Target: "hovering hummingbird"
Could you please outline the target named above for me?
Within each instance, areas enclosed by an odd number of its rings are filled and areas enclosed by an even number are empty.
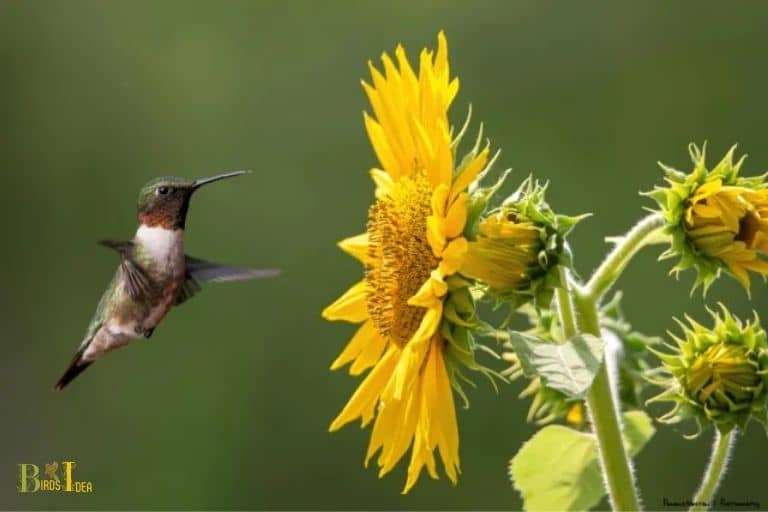
[[[271,269],[252,269],[218,264],[184,255],[184,234],[185,222],[191,196],[203,185],[244,174],[250,171],[235,171],[207,178],[192,180],[175,177],[163,177],[150,181],[141,189],[138,200],[138,219],[140,224],[132,241],[116,241],[106,240],[98,243],[119,252],[120,264],[110,284],[101,299],[86,334],[69,366],[53,389],[60,390],[98,359],[110,351],[142,337],[149,338],[170,308],[187,300],[200,290],[200,283],[243,280],[275,276],[279,271]]]

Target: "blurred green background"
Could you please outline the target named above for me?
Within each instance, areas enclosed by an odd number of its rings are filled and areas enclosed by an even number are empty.
[[[531,172],[551,182],[549,201],[564,213],[595,212],[571,237],[579,268],[587,273],[605,252],[604,236],[623,233],[650,203],[636,194],[660,181],[657,160],[688,170],[687,142],[708,140],[712,160],[737,141],[750,156],[744,170],[751,175],[768,168],[765,89],[768,6],[762,2],[717,3],[423,2],[195,2],[7,1],[0,3],[0,214],[3,229],[0,274],[0,319],[2,323],[0,508],[518,509],[522,502],[505,477],[507,460],[536,429],[523,421],[529,403],[516,400],[521,383],[505,386],[497,396],[484,381],[471,394],[471,409],[459,411],[463,475],[457,487],[423,478],[409,496],[401,496],[405,464],[383,481],[361,465],[369,433],[353,426],[331,436],[326,428],[359,381],[327,368],[354,330],[350,325],[322,322],[319,311],[361,275],[359,266],[335,247],[337,239],[362,231],[372,190],[367,171],[375,162],[363,129],[361,110],[368,108],[358,80],[367,75],[366,61],[402,42],[413,56],[445,28],[461,90],[452,115],[461,121],[469,101],[502,155],[499,168],[513,167],[515,183]],[[135,198],[142,183],[160,174],[198,177],[236,168],[254,168],[251,176],[209,187],[193,199],[186,238],[190,254],[221,261],[283,268],[280,279],[213,286],[168,317],[153,337],[101,360],[61,394],[49,390],[67,364],[116,265],[116,257],[94,243],[99,238],[130,238],[135,228]],[[622,280],[626,310],[638,329],[658,334],[675,327],[670,316],[688,312],[703,319],[705,301],[689,294],[691,273],[677,282],[667,276],[668,263],[656,264],[657,247],[642,253]],[[665,426],[636,461],[645,505],[659,510],[663,498],[684,499],[692,494],[708,454],[710,432],[693,442]],[[755,500],[768,509],[765,470],[768,442],[760,429],[752,427],[738,442],[733,463],[719,495],[732,500]],[[93,494],[16,493],[17,464],[77,460],[76,478],[94,482]],[[743,317],[755,309],[767,317],[765,287],[756,285],[752,304],[732,281],[720,280],[705,303],[722,300]]]

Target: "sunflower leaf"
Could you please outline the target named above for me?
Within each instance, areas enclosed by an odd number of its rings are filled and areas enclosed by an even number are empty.
[[[625,447],[630,456],[635,457],[651,438],[655,433],[656,429],[653,425],[653,421],[648,414],[640,410],[634,410],[623,413],[623,430]]]
[[[531,511],[542,510],[586,510],[596,505],[605,493],[599,467],[597,461],[597,446],[593,436],[561,425],[550,425],[538,431],[530,440],[526,442],[512,459],[509,466],[509,474],[515,488],[522,496],[525,510]]]
[[[572,398],[583,398],[590,387],[594,378],[601,366],[603,358],[603,341],[594,336],[583,334],[570,339],[564,343],[555,343],[541,339],[531,334],[511,331],[509,341],[518,357],[524,372],[528,377],[540,376],[545,386],[562,392]]]
[[[561,425],[550,425],[540,430],[524,444],[509,463],[509,474],[515,488],[522,495],[525,510],[585,510],[597,505],[605,494],[602,477],[600,473],[597,444],[593,434],[580,432]],[[623,414],[625,447],[632,456],[636,455],[655,433],[651,418],[644,411],[631,411]]]

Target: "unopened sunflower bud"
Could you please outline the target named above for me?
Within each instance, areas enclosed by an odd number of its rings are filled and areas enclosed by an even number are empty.
[[[479,219],[469,242],[460,273],[477,281],[486,287],[490,295],[506,299],[517,305],[533,300],[538,304],[545,307],[549,305],[554,289],[559,283],[556,270],[557,265],[570,266],[570,259],[565,248],[565,237],[580,218],[554,214],[544,200],[545,187],[527,179],[518,190],[499,207]]]
[[[711,423],[724,433],[738,427],[743,429],[750,418],[757,420],[768,430],[768,345],[765,332],[760,326],[756,317],[753,322],[742,323],[721,306],[722,314],[711,312],[715,325],[709,329],[688,318],[690,327],[681,323],[684,333],[683,338],[673,337],[677,344],[672,353],[658,354],[663,364],[663,370],[669,377],[656,381],[666,390],[650,400],[673,402],[675,407],[659,420],[672,424],[688,418],[695,419],[700,429]]]

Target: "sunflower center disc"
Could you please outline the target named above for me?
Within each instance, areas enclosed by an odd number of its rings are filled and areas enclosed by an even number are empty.
[[[389,194],[377,200],[369,210],[369,218],[367,226],[370,262],[366,268],[365,278],[370,288],[367,304],[370,317],[380,334],[401,346],[408,342],[416,331],[425,313],[425,308],[408,305],[408,301],[428,279],[432,270],[437,267],[439,260],[434,256],[426,236],[427,218],[432,212],[431,207],[432,188],[422,173],[415,173],[396,182]]]

